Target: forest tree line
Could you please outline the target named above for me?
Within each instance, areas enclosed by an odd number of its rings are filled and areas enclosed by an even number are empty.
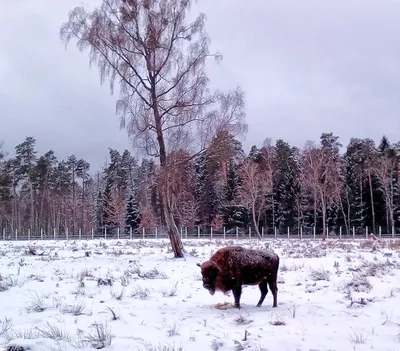
[[[338,137],[330,133],[321,134],[319,143],[309,142],[300,149],[278,139],[274,145],[267,140],[262,146],[253,146],[248,154],[244,152],[241,142],[225,131],[216,135],[207,151],[195,156],[188,162],[180,162],[190,156],[183,150],[176,150],[169,155],[166,169],[161,170],[153,159],[144,158],[139,161],[128,151],[109,150],[108,164],[99,172],[91,173],[89,162],[74,155],[60,161],[52,150],[38,156],[34,137],[28,137],[15,148],[15,158],[0,152],[0,226],[10,231],[39,233],[42,229],[47,233],[65,233],[67,228],[70,233],[89,233],[93,227],[97,231],[104,228],[139,231],[144,227],[150,230],[165,225],[160,196],[167,196],[177,225],[190,228],[201,226],[211,227],[215,230],[252,227],[255,232],[261,233],[261,228],[277,228],[278,232],[298,231],[300,227],[307,228],[316,227],[317,235],[342,228],[344,234],[352,232],[352,228],[364,231],[367,225],[370,232],[378,233],[378,226],[387,233],[400,228],[399,158],[400,144],[391,144],[385,136],[377,146],[372,139],[352,138],[342,154]],[[161,182],[167,183],[166,193],[160,194]]]

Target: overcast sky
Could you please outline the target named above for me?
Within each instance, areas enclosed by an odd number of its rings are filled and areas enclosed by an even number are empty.
[[[391,142],[400,141],[400,1],[392,0],[274,0],[200,0],[194,10],[199,9],[207,14],[206,27],[212,39],[212,47],[223,54],[224,58],[221,64],[211,66],[210,71],[212,82],[222,88],[230,88],[239,83],[246,91],[248,134],[243,142],[246,152],[252,144],[261,145],[265,138],[281,138],[300,147],[309,139],[317,141],[322,132],[334,132],[346,146],[351,136],[370,137],[378,142],[385,133]],[[110,96],[107,84],[100,87],[97,67],[89,68],[88,56],[79,52],[73,44],[66,51],[58,36],[60,24],[67,19],[68,10],[82,2],[75,0],[52,1],[47,0],[0,0],[0,141],[4,141],[6,150],[10,151],[28,135],[37,139],[37,149],[41,154],[52,148],[61,159],[73,153],[90,161],[94,169],[100,167],[106,159],[108,147],[120,149],[130,148],[126,130],[119,131],[119,118],[115,113],[115,97]],[[96,3],[96,0],[86,0],[85,3]]]

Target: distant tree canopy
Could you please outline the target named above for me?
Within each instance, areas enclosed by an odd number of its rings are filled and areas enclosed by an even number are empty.
[[[288,226],[293,231],[315,227],[318,234],[342,227],[343,233],[351,233],[354,227],[358,232],[368,226],[370,232],[377,233],[381,226],[383,232],[400,231],[400,194],[399,187],[400,143],[392,144],[385,136],[377,147],[372,139],[351,138],[344,153],[340,153],[339,139],[331,133],[323,133],[318,144],[309,142],[302,150],[278,139],[275,144],[259,147],[253,146],[247,156],[244,152],[241,143],[232,136],[223,134],[216,138],[209,149],[191,160],[183,166],[171,167],[163,180],[168,179],[168,191],[172,214],[178,226],[188,227],[203,226],[231,229],[251,226],[255,233],[276,227],[280,232],[286,232]],[[42,228],[47,233],[66,231],[89,233],[93,227],[96,232],[105,227],[111,230],[118,227],[126,232],[165,226],[160,195],[160,167],[151,159],[143,159],[140,163],[127,151],[109,150],[109,164],[101,171],[91,175],[89,162],[74,155],[69,156],[66,160],[59,160],[51,150],[39,156],[35,148],[36,139],[29,137],[15,147],[15,157],[4,156],[0,161],[0,226],[10,231],[39,233]],[[169,161],[178,163],[186,154],[184,150],[174,153]]]

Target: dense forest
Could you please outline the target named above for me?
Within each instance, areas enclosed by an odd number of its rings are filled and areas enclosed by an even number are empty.
[[[370,232],[390,233],[400,229],[399,157],[400,144],[391,144],[385,136],[377,146],[373,140],[352,138],[344,151],[338,137],[330,133],[322,134],[318,143],[308,142],[301,150],[280,139],[274,145],[267,139],[262,146],[253,146],[248,154],[244,152],[241,142],[225,132],[216,135],[207,151],[197,155],[188,162],[179,162],[188,155],[182,150],[172,151],[168,161],[168,172],[161,175],[159,167],[153,159],[146,158],[139,160],[132,156],[129,150],[120,151],[109,148],[109,163],[100,171],[92,174],[89,162],[74,155],[60,161],[52,150],[40,156],[35,150],[35,138],[29,137],[15,147],[15,157],[8,157],[4,151],[0,152],[0,224],[7,232],[32,233],[66,233],[90,233],[93,227],[96,234],[105,229],[140,232],[144,228],[149,231],[165,226],[159,190],[160,182],[168,182],[168,199],[178,226],[193,229],[200,226],[203,231],[242,228],[251,227],[254,233],[271,233],[276,230],[282,233],[289,227],[292,234],[301,229],[308,233],[315,226],[317,234],[337,232],[341,226],[343,234],[352,233],[353,226],[358,234],[364,233],[367,225]]]

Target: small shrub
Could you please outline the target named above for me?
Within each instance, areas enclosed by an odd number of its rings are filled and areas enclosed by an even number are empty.
[[[239,317],[235,319],[236,324],[241,325],[245,325],[249,324],[253,322],[253,320],[245,318],[244,316],[240,315]]]
[[[110,292],[111,296],[117,300],[121,300],[124,294],[124,288],[122,288],[120,292],[116,292],[112,290],[110,290]]]
[[[6,342],[10,342],[11,340],[20,339],[36,339],[40,337],[41,337],[39,331],[35,328],[20,330],[15,329],[11,328],[8,332],[4,334],[4,338]]]
[[[97,286],[112,286],[113,284],[113,282],[111,278],[105,278],[107,279],[99,278],[97,282]]]
[[[139,276],[140,272],[140,268],[138,266],[134,266],[134,267],[127,269],[124,271],[123,275],[129,278],[132,278],[136,276]]]
[[[177,295],[177,288],[178,282],[176,282],[173,287],[172,287],[169,289],[163,290],[162,293],[163,297],[172,297]]]
[[[12,319],[10,318],[4,317],[4,318],[0,320],[0,337],[9,332],[9,331],[12,327]]]
[[[174,336],[179,335],[178,330],[176,324],[174,324],[174,325],[170,327],[167,331],[167,336],[171,337]]]
[[[160,272],[157,268],[153,268],[153,269],[144,272],[140,272],[140,269],[138,274],[140,278],[145,279],[166,279],[168,278],[166,274],[164,272]]]
[[[84,287],[85,286],[79,285],[75,288],[76,289],[71,291],[71,294],[79,296],[86,296],[86,291]]]
[[[367,277],[356,273],[353,273],[353,279],[347,283],[345,287],[346,289],[350,289],[356,292],[369,292],[372,288],[372,286]]]
[[[14,287],[18,285],[18,279],[14,279],[13,277],[9,276],[8,276],[5,278],[3,278],[0,274],[0,292],[4,292],[8,290],[12,287]]]
[[[286,325],[286,322],[284,316],[282,314],[278,313],[274,312],[276,313],[272,313],[271,317],[270,324],[274,326],[279,326]]]
[[[214,339],[211,344],[211,347],[213,351],[218,351],[224,344],[221,340],[215,339]]]
[[[329,281],[331,273],[331,272],[323,268],[318,268],[320,269],[311,269],[311,271],[310,276],[313,281],[322,281],[324,280]]]
[[[136,349],[139,351],[184,351],[183,347],[177,347],[174,345],[168,345],[170,344],[162,345],[160,344],[156,346],[153,345],[148,343],[144,347],[144,349],[140,348]]]
[[[63,305],[61,309],[61,312],[67,314],[71,314],[74,316],[78,316],[84,314],[84,311],[86,306],[84,301],[83,300],[73,305]]]
[[[131,293],[130,295],[132,298],[136,298],[139,299],[144,300],[148,298],[150,293],[149,289],[140,287],[141,286],[137,286]]]
[[[130,281],[129,277],[125,275],[122,275],[120,278],[120,282],[123,287],[127,287],[129,285]]]
[[[37,330],[42,337],[58,341],[72,342],[72,336],[54,323],[52,323],[46,322],[46,325],[42,327],[36,327]]]
[[[30,295],[30,299],[26,307],[28,312],[33,312],[31,311],[37,312],[41,312],[47,309],[48,306],[47,305],[43,297],[40,296],[35,292],[28,294]]]
[[[79,273],[77,277],[79,281],[83,281],[85,278],[89,278],[94,279],[94,276],[89,268],[85,267],[87,268],[83,268],[81,272]]]
[[[111,345],[112,340],[113,336],[110,329],[105,325],[103,323],[99,323],[95,322],[96,323],[92,324],[90,328],[93,329],[93,332],[88,332],[83,334],[82,337],[82,342],[90,344],[93,348],[97,349],[101,349],[107,346]]]
[[[352,343],[357,344],[363,344],[367,341],[368,337],[368,335],[365,331],[357,329],[352,328],[352,332],[349,334],[349,338]]]

